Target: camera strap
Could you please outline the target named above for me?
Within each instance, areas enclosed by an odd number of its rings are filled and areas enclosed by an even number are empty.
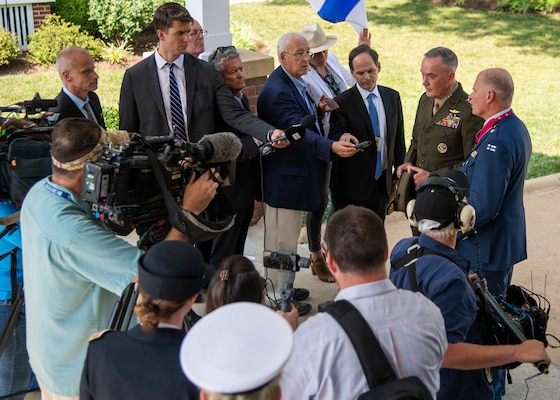
[[[235,214],[222,188],[218,185],[217,194],[209,207],[210,209],[213,205],[219,208],[230,208],[225,210],[225,215],[220,215],[216,212],[216,218],[205,218],[204,213],[198,216],[187,210],[182,209],[177,202],[168,191],[158,159],[148,143],[144,142],[144,149],[147,155],[152,168],[155,179],[162,192],[171,223],[173,227],[183,234],[188,237],[189,241],[204,241],[212,239],[231,228],[235,221]],[[227,204],[220,204],[221,200]]]

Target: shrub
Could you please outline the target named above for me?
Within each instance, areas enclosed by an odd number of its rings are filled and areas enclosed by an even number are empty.
[[[156,8],[165,2],[165,0],[122,0],[118,1],[110,0],[90,0],[90,19],[96,21],[100,33],[103,39],[109,41],[125,40],[130,41],[134,39],[137,34],[149,25],[153,18],[153,14]]]
[[[114,43],[108,44],[103,48],[102,55],[102,59],[116,65],[124,64],[127,60],[128,55],[131,54],[132,50],[131,48],[126,41],[120,41],[115,44]]]
[[[232,35],[232,42],[235,47],[264,53],[268,52],[269,48],[266,42],[255,32],[250,23],[248,23],[232,19],[230,24],[230,28]]]
[[[96,21],[90,20],[89,11],[89,0],[57,0],[51,6],[52,13],[60,16],[64,20],[75,25],[80,26],[81,30],[93,36],[98,36],[99,34]]]
[[[556,10],[560,8],[560,0],[499,0],[498,5],[500,9],[508,10],[519,13],[536,12],[552,13]]]
[[[0,28],[0,66],[9,64],[18,57],[20,53],[20,49],[18,43],[17,38],[15,34],[10,32],[3,28]]]
[[[120,130],[119,129],[119,124],[120,118],[118,110],[116,107],[112,107],[108,106],[110,107],[103,107],[103,116],[107,130],[112,131]]]
[[[33,63],[46,66],[55,64],[57,55],[59,51],[69,46],[77,46],[86,49],[94,60],[100,60],[103,44],[100,40],[80,31],[79,27],[65,21],[59,16],[52,14],[45,18],[42,25],[34,33],[29,36],[28,53],[28,59]]]

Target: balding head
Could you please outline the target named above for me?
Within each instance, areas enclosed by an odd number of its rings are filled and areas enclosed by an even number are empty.
[[[83,100],[87,98],[89,92],[97,89],[99,75],[95,71],[95,65],[93,60],[88,51],[80,47],[70,46],[60,51],[57,57],[56,67],[62,81],[64,87],[74,95]]]
[[[511,107],[514,90],[513,80],[510,74],[505,70],[501,68],[492,68],[481,71],[478,75],[473,86],[473,90],[469,96],[471,103],[473,114],[482,118],[486,119],[499,112],[507,109]]]
[[[513,80],[509,72],[501,68],[492,68],[490,69],[486,69],[479,73],[479,77],[482,83],[495,92],[496,100],[506,107],[511,107],[514,91],[514,85]]]

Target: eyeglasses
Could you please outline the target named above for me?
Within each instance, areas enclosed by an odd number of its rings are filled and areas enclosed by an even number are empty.
[[[223,54],[230,50],[236,50],[235,46],[231,45],[229,46],[225,46],[217,47],[215,52],[209,55],[208,62],[212,62],[217,58],[222,58],[222,57],[217,55],[222,54]],[[224,57],[223,56],[224,60],[232,56],[231,53],[230,55]]]
[[[236,50],[236,47],[232,45],[228,46],[217,47],[217,51],[221,52],[219,53],[224,53],[229,50]]]
[[[196,37],[198,36],[203,37],[207,36],[208,33],[207,30],[191,30],[188,34],[188,36],[192,37]]]
[[[288,54],[297,58],[297,59],[301,59],[305,57],[305,56],[312,57],[312,53],[310,51],[302,52],[298,52],[294,54],[290,53],[286,51],[285,51],[282,53]]]

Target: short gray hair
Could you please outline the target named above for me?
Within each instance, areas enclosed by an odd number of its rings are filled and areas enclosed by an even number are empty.
[[[427,58],[434,58],[441,57],[443,65],[447,66],[453,70],[456,70],[458,66],[458,58],[456,54],[451,50],[447,48],[443,47],[437,47],[430,50],[423,55]]]
[[[283,35],[282,35],[278,41],[277,49],[277,53],[279,58],[282,53],[287,52],[287,43],[291,40],[295,38],[301,38],[307,41],[307,39],[301,34],[297,32],[289,32]]]
[[[233,46],[222,52],[219,47],[211,53],[208,59],[209,61],[220,74],[222,74],[224,70],[223,64],[225,60],[232,59],[241,58],[239,53]]]
[[[436,221],[428,219],[423,219],[418,222],[418,231],[430,237],[435,239],[440,238],[442,239],[452,237],[456,234],[456,229],[453,222],[444,227],[438,228],[437,227],[442,224]]]

